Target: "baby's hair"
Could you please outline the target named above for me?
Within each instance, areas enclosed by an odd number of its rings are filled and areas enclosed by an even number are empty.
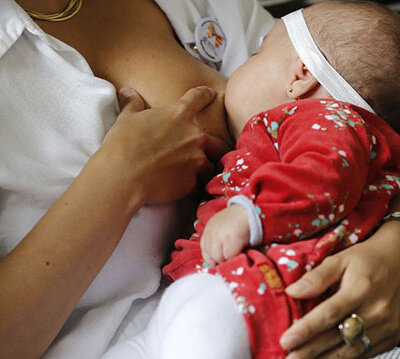
[[[317,46],[332,65],[361,96],[368,102],[378,115],[385,119],[396,131],[400,133],[400,16],[396,13],[385,7],[369,1],[341,1],[337,0],[319,3],[306,9],[304,15]]]

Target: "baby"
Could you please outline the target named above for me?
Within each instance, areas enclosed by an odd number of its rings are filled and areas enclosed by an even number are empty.
[[[318,300],[296,301],[286,295],[285,288],[317,265],[328,256],[362,240],[377,226],[387,211],[389,201],[400,189],[400,137],[394,130],[400,130],[400,84],[400,21],[397,15],[376,4],[364,2],[334,1],[318,4],[284,17],[265,38],[259,51],[234,73],[228,83],[225,100],[231,132],[237,139],[236,149],[222,158],[223,171],[206,186],[212,199],[200,205],[194,233],[189,240],[177,240],[171,263],[164,268],[164,273],[175,282],[165,293],[144,339],[147,357],[157,359],[238,358],[275,359],[284,358],[286,354],[279,344],[280,337],[289,326],[317,304]]]

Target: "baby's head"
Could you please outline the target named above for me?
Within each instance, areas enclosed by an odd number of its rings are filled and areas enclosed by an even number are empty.
[[[370,2],[358,1],[327,1],[307,8],[303,12],[307,25],[318,48],[333,67],[359,94],[374,110],[379,115],[389,122],[396,130],[400,130],[400,17],[395,13],[382,6]],[[264,40],[258,52],[233,74],[228,83],[225,100],[232,130],[236,136],[247,120],[254,114],[300,98],[327,98],[331,96],[327,90],[320,85],[313,75],[305,66],[293,46],[282,19],[275,26]]]

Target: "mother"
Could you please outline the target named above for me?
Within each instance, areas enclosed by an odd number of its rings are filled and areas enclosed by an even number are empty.
[[[12,0],[3,0],[0,4],[0,26],[1,46],[0,69],[1,163],[0,185],[1,191],[0,241],[3,258],[0,262],[0,337],[1,357],[38,357],[44,353],[76,306],[100,308],[112,298],[136,298],[149,296],[157,288],[159,272],[153,269],[161,263],[163,247],[175,211],[169,206],[142,210],[131,222],[133,215],[145,204],[169,202],[188,193],[198,172],[208,167],[203,150],[216,157],[223,147],[221,139],[229,144],[229,137],[225,126],[222,96],[218,95],[212,105],[195,116],[195,126],[191,118],[212,100],[204,89],[189,93],[176,104],[165,106],[179,98],[192,86],[209,85],[222,95],[225,86],[225,77],[191,57],[177,42],[172,28],[160,9],[150,0],[133,1],[129,0],[86,2],[78,14],[68,21],[58,23],[40,22],[41,29],[68,44],[71,48],[44,34],[26,18]],[[291,329],[283,343],[288,349],[307,343],[297,351],[299,355],[310,357],[339,344],[333,329],[342,318],[354,310],[362,315],[371,329],[372,353],[377,353],[393,347],[400,335],[398,298],[400,290],[399,267],[396,258],[400,251],[398,222],[384,224],[373,238],[354,249],[343,252],[305,278],[310,290],[292,295],[316,295],[334,281],[343,283],[339,292]],[[133,87],[141,93],[147,106],[156,109],[135,113],[144,106],[135,95],[115,122],[112,85]],[[18,0],[22,8],[47,13],[57,12],[66,5],[67,0]],[[321,326],[318,320],[326,313],[330,316]],[[79,50],[90,66],[72,48]],[[394,313],[387,323],[387,313]],[[339,264],[340,271],[331,272]],[[198,127],[206,129],[207,137]]]
[[[215,102],[193,120],[192,116],[212,101],[213,96],[204,89],[193,90],[175,104],[161,108],[165,104],[178,99],[191,87],[208,84],[221,93],[225,84],[224,78],[186,53],[175,40],[173,30],[163,14],[152,1],[107,1],[86,2],[78,14],[67,22],[40,22],[40,29],[21,8],[47,13],[58,11],[69,2],[63,0],[23,1],[1,0],[0,5],[0,153],[1,160],[0,249],[2,258],[0,262],[0,358],[36,358],[43,354],[77,305],[80,309],[75,311],[68,332],[85,333],[85,341],[98,340],[95,346],[102,352],[119,323],[118,319],[134,299],[150,296],[159,286],[160,267],[178,219],[175,205],[145,208],[131,220],[135,213],[145,204],[167,203],[188,194],[194,185],[197,173],[211,170],[203,150],[213,155],[225,149],[221,140],[204,134],[200,127],[206,127],[209,134],[217,134],[227,141],[228,137],[223,118],[222,96],[218,95]],[[127,105],[115,124],[118,105],[113,84],[131,86],[139,90],[148,106],[160,108],[135,114],[144,104],[136,97]],[[88,308],[96,308],[79,321],[77,315]],[[70,349],[79,346],[75,340]],[[84,57],[64,43],[77,49]]]

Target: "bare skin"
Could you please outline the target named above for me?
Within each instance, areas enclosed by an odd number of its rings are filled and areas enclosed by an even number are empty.
[[[106,79],[118,87],[131,87],[138,91],[149,107],[162,106],[178,99],[190,88],[201,85],[209,86],[218,92],[217,100],[198,116],[197,120],[210,134],[217,135],[227,143],[232,143],[226,127],[223,100],[226,83],[226,79],[216,71],[205,65],[186,52],[177,42],[172,28],[166,17],[152,0],[119,0],[111,2],[107,0],[97,0],[95,1],[84,1],[81,11],[69,21],[58,23],[38,21],[37,23],[43,30],[77,49],[87,60],[96,76]],[[24,8],[50,13],[64,8],[68,1],[64,0],[21,0],[17,2]]]

